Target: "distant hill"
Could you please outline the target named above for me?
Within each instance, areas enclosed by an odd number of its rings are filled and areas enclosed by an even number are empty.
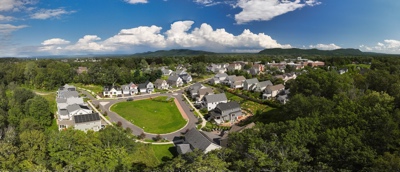
[[[202,51],[198,50],[180,49],[173,49],[169,50],[160,50],[152,52],[137,53],[132,56],[149,57],[166,57],[171,56],[169,57],[178,56],[189,56],[202,55],[206,55],[217,54],[213,52]]]
[[[377,53],[373,53],[363,52],[358,49],[350,49],[352,48],[346,49],[327,50],[309,49],[302,49],[294,48],[288,49],[275,48],[271,49],[265,49],[259,52],[259,54],[272,55],[288,55],[293,56],[312,55],[331,56],[349,55],[353,55],[357,56],[362,55],[370,55],[374,54],[377,55]]]

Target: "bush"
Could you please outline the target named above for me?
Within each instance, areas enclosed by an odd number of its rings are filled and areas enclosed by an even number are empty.
[[[118,121],[116,125],[118,127],[122,127],[122,122],[120,121]]]
[[[107,111],[104,111],[103,115],[106,116],[108,115]]]
[[[126,127],[125,132],[127,134],[131,134],[132,133],[132,129],[128,127]]]
[[[138,137],[139,140],[141,140],[145,138],[146,136],[146,135],[143,131]]]
[[[208,114],[208,110],[206,108],[202,108],[201,110],[200,108],[200,112],[203,114]]]
[[[158,141],[157,142],[162,140],[162,138],[160,134],[158,134],[154,139],[153,137],[154,141]]]

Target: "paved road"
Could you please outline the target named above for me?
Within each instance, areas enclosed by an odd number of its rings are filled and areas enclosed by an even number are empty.
[[[171,96],[175,97],[178,101],[179,105],[183,108],[182,109],[189,119],[189,121],[187,125],[183,128],[178,131],[172,133],[166,134],[161,134],[162,137],[167,139],[167,140],[171,141],[175,138],[173,137],[178,137],[182,135],[182,133],[186,132],[187,129],[192,129],[190,128],[196,127],[196,123],[198,120],[195,116],[190,110],[191,108],[188,103],[183,100],[182,96],[182,91],[179,91],[174,93],[156,94],[150,94],[146,95],[134,96],[134,100],[147,99],[151,97],[162,96]],[[111,99],[105,100],[107,99],[99,100],[93,99],[92,102],[95,105],[99,104],[103,112],[107,110],[107,116],[109,116],[111,122],[121,122],[123,128],[127,128],[127,127],[131,128],[134,135],[140,135],[144,130],[134,125],[117,114],[109,110],[112,105],[116,103],[126,101],[127,96],[126,98],[115,99]],[[146,139],[151,139],[157,136],[157,134],[146,134]]]

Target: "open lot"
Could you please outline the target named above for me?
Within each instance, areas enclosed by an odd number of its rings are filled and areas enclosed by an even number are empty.
[[[171,98],[167,101],[168,97],[162,96],[157,98],[142,100],[132,101],[126,102],[122,102],[115,104],[111,107],[111,110],[132,123],[133,124],[143,129],[146,133],[161,134],[168,133],[176,131],[182,128],[186,124],[186,120],[182,116],[176,106],[173,98]]]

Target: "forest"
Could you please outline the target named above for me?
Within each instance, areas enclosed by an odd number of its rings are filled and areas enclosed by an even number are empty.
[[[0,171],[400,171],[400,61],[399,57],[369,56],[309,56],[304,58],[323,61],[329,66],[343,67],[350,64],[370,64],[370,68],[361,70],[355,67],[349,67],[349,72],[342,75],[328,67],[310,69],[286,85],[291,89],[290,102],[277,109],[256,115],[250,122],[256,122],[256,126],[239,133],[231,133],[228,147],[205,154],[199,151],[177,156],[171,159],[165,158],[161,164],[154,166],[145,164],[143,150],[149,149],[145,145],[130,139],[122,132],[110,126],[98,132],[85,132],[69,129],[61,132],[51,129],[53,113],[47,100],[31,91],[35,89],[44,90],[54,90],[66,83],[76,83],[102,85],[154,80],[161,76],[160,70],[151,70],[161,66],[168,66],[172,69],[180,64],[188,66],[189,71],[198,75],[206,74],[205,66],[210,63],[228,63],[236,60],[268,62],[273,60],[278,61],[292,57],[261,55],[238,56],[228,55],[203,55],[183,57],[150,57],[102,58],[95,62],[87,61],[75,63],[73,58],[66,61],[55,59],[28,60],[24,59],[0,59],[0,80]],[[88,72],[78,75],[75,70],[80,66],[88,67]]]

